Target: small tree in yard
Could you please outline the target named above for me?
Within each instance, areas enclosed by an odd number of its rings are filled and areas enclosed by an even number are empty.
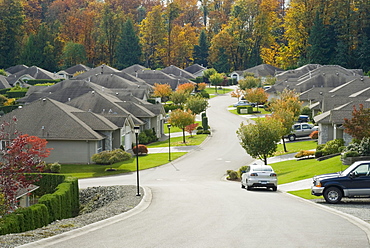
[[[216,74],[211,75],[209,79],[210,83],[215,86],[215,91],[217,94],[217,86],[221,85],[221,84],[225,79],[225,78],[222,74],[218,73],[214,73]]]
[[[0,195],[3,195],[5,204],[2,208],[3,213],[11,209],[15,204],[16,193],[19,189],[26,188],[37,180],[37,178],[32,179],[25,173],[37,172],[41,172],[43,168],[43,159],[49,156],[51,148],[46,148],[47,140],[39,138],[35,136],[30,136],[27,134],[20,134],[16,131],[11,134],[4,130],[10,127],[10,123],[4,123],[0,132],[0,139],[4,141],[9,140],[9,142],[7,146],[1,150],[2,161],[0,164]],[[13,140],[10,139],[15,136]]]
[[[257,103],[257,112],[258,110],[258,104],[266,103],[266,102],[268,99],[268,95],[264,90],[263,88],[253,88],[251,89],[247,89],[245,95],[245,99],[252,103]]]
[[[232,93],[231,91],[231,97],[236,97],[239,102],[239,98],[240,98],[244,95],[244,91],[243,91],[239,89],[235,89]]]
[[[245,150],[250,155],[254,158],[262,160],[267,166],[267,158],[272,155],[277,149],[277,142],[280,140],[282,131],[282,124],[278,121],[272,118],[263,119],[257,119],[255,124],[249,124],[245,125],[242,123],[240,127],[237,131],[238,138],[240,139],[240,143]]]
[[[192,111],[192,113],[197,114],[199,114],[207,109],[208,105],[208,100],[198,95],[196,96],[191,96],[187,99],[186,104],[186,108]]]
[[[195,123],[188,125],[185,127],[185,131],[187,131],[190,135],[192,138],[192,132],[198,127],[198,123]]]
[[[170,117],[168,121],[171,125],[179,128],[182,129],[183,133],[183,143],[186,143],[185,138],[185,127],[195,122],[195,115],[193,115],[191,111],[183,111],[178,109],[171,112]]]
[[[353,137],[358,140],[362,140],[365,137],[370,137],[370,108],[364,109],[363,104],[359,104],[359,110],[356,109],[356,106],[353,107],[352,115],[352,119],[348,119],[346,118],[345,117],[343,126],[345,127],[344,132],[348,133],[349,134]]]
[[[166,102],[169,96],[171,95],[172,91],[172,90],[169,84],[159,84],[155,83],[154,85],[154,89],[153,96],[157,97],[161,97],[161,101],[164,102]]]
[[[194,91],[195,88],[195,84],[190,82],[189,83],[185,83],[178,86],[176,91],[183,92],[185,92],[189,94]]]

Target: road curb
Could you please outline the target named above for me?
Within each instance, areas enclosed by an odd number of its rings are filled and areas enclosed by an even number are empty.
[[[283,191],[279,191],[282,193],[290,196],[302,201],[306,202],[324,210],[330,212],[339,216],[347,220],[358,227],[366,233],[369,244],[370,244],[370,224],[359,218],[350,214],[345,213],[341,211],[325,206],[297,196],[291,194]]]
[[[142,187],[144,194],[142,199],[138,205],[132,209],[128,211],[108,218],[97,222],[92,223],[88,225],[60,234],[50,237],[46,238],[30,243],[25,244],[17,247],[24,248],[28,248],[52,246],[53,245],[90,232],[124,220],[129,218],[143,211],[148,208],[151,203],[152,199],[152,192],[150,188],[146,187]]]

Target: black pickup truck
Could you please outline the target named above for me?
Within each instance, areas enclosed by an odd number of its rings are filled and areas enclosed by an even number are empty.
[[[313,177],[313,186],[311,187],[311,191],[312,195],[319,196],[323,195],[327,203],[337,203],[341,201],[342,197],[370,197],[370,161],[357,161],[350,166],[342,172],[321,175]]]

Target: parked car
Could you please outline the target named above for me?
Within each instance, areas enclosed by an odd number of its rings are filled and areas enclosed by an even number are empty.
[[[255,164],[247,166],[247,169],[243,172],[241,180],[241,188],[247,188],[247,190],[250,190],[255,187],[265,187],[269,190],[270,188],[274,191],[278,190],[277,189],[277,176],[272,167],[268,165],[259,165]]]
[[[285,136],[285,137],[289,139],[289,141],[295,141],[297,137],[304,137],[308,136],[314,131],[318,131],[318,127],[308,123],[297,123],[292,126],[292,131],[289,135]]]
[[[254,103],[250,103],[246,100],[242,100],[238,102],[233,105],[233,107],[242,106],[250,106],[255,107],[255,104]]]
[[[342,172],[321,175],[313,177],[313,184],[311,190],[312,195],[319,196],[323,195],[326,201],[333,204],[341,201],[342,197],[370,197],[370,161],[357,161],[350,166]]]

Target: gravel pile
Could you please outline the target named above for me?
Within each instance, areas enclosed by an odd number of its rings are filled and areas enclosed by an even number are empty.
[[[133,208],[139,204],[143,196],[136,196],[136,186],[109,186],[107,187],[94,187],[80,190],[80,200],[81,208],[80,215],[74,218],[55,221],[47,226],[34,230],[21,233],[4,235],[0,236],[0,247],[5,248],[15,247],[59,234],[75,229],[79,228],[92,223],[120,214]]]

